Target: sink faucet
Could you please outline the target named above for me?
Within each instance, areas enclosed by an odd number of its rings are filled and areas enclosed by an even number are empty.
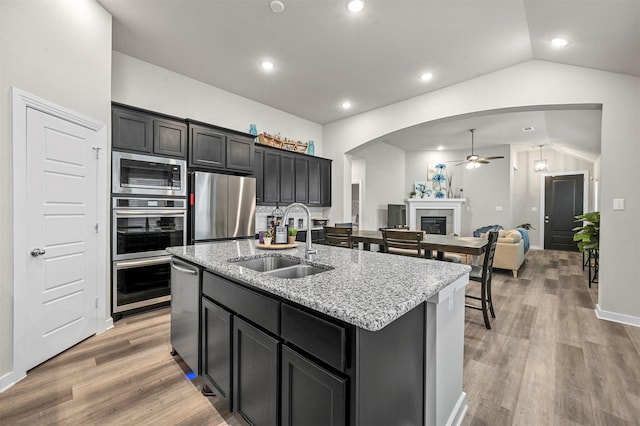
[[[311,213],[308,207],[301,203],[292,203],[285,208],[282,219],[282,223],[286,223],[288,216],[289,212],[292,208],[299,207],[305,210],[307,215],[307,228],[306,243],[305,258],[309,261],[312,254],[317,254],[317,250],[312,248],[311,227]]]

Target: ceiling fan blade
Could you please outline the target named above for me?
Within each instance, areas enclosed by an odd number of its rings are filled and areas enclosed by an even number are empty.
[[[481,160],[489,160],[500,159],[504,159],[504,156],[493,156],[491,157],[483,157],[478,159],[478,161]]]
[[[485,164],[489,164],[489,161],[485,160],[487,159],[480,158],[482,159],[479,159],[475,161],[476,163]]]
[[[447,160],[444,162],[450,162],[448,163],[457,162],[467,161],[465,160],[460,159],[458,160]]]
[[[457,166],[469,163],[467,161],[463,161],[459,163],[454,165],[454,167]]]

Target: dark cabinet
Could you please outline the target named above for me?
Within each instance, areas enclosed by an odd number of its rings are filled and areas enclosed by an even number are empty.
[[[281,410],[282,425],[292,426],[299,425],[346,425],[346,380],[332,373],[298,354],[284,345],[282,349]]]
[[[254,139],[237,135],[227,135],[226,144],[226,169],[242,172],[250,173],[253,171],[254,163]]]
[[[232,346],[231,342],[232,324],[232,314],[203,296],[201,310],[201,358],[202,362],[201,375],[208,386],[216,391],[217,396],[231,406]]]
[[[280,200],[280,163],[281,157],[279,153],[271,151],[265,151],[264,156],[263,179],[264,192],[263,196],[265,204],[277,204]]]
[[[256,180],[256,204],[263,204],[264,202],[264,158],[265,153],[264,149],[255,146],[254,155],[254,160],[253,175]]]
[[[313,158],[309,159],[308,188],[308,204],[311,206],[322,206],[321,191],[321,159]]]
[[[186,158],[187,148],[187,127],[185,123],[177,120],[173,120],[142,111],[118,106],[113,106],[112,111],[112,141],[113,149],[117,150],[138,152],[176,158]]]
[[[328,160],[320,160],[320,206],[331,206],[331,162]]]
[[[233,407],[254,425],[278,425],[279,365],[280,345],[279,341],[235,316],[233,329],[234,351],[234,373]]]
[[[294,156],[291,154],[282,153],[280,156],[280,197],[279,202],[286,204],[293,203],[295,200],[295,167]]]
[[[309,204],[309,196],[308,192],[309,188],[309,161],[307,158],[299,157],[295,157],[294,163],[295,175],[295,201],[300,203]]]
[[[189,142],[189,159],[188,163],[189,167],[198,167],[212,169],[224,169],[226,164],[226,153],[225,149],[226,137],[224,133],[201,126],[189,124],[189,131],[190,135]]]

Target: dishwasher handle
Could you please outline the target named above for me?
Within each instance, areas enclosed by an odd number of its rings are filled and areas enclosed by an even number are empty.
[[[178,266],[182,264],[180,264],[176,263],[173,259],[171,262],[171,267],[175,269],[180,272],[192,275],[197,276],[199,272],[196,268],[195,270],[184,266]]]

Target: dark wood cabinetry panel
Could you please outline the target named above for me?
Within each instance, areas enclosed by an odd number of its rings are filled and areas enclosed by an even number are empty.
[[[346,424],[346,379],[337,376],[296,353],[283,345],[282,350],[282,384],[281,409],[282,425],[292,426],[297,425],[328,425],[333,426]]]
[[[233,408],[255,425],[278,425],[279,368],[280,342],[272,337],[235,316],[233,329],[234,365],[233,369],[234,383],[233,397],[234,401]]]
[[[231,397],[232,353],[231,335],[232,331],[232,314],[206,298],[202,298],[201,317],[201,375],[208,386],[216,391],[217,396],[221,399],[227,401],[228,406],[232,405]]]
[[[328,160],[322,160],[320,163],[320,175],[321,183],[320,187],[321,193],[321,206],[331,206],[331,162]]]
[[[152,153],[153,135],[153,120],[151,116],[140,112],[114,107],[112,110],[112,128],[113,130],[112,141],[113,148],[117,149],[148,153]]]
[[[291,154],[282,153],[280,156],[280,197],[279,202],[286,204],[293,203],[295,200],[295,169],[294,156]]]
[[[310,206],[321,206],[321,177],[320,173],[321,165],[320,167],[321,160],[316,158],[310,158],[309,161],[308,186],[308,202]]]
[[[264,156],[265,152],[263,148],[255,147],[254,154],[254,160],[253,175],[256,180],[256,204],[264,204]]]
[[[228,134],[226,141],[226,168],[232,170],[245,172],[249,173],[253,171],[254,161],[254,143],[253,139],[241,136]]]
[[[295,157],[294,163],[295,173],[295,201],[300,203],[309,204],[309,161],[307,158],[299,157]]]
[[[173,157],[186,158],[187,150],[187,128],[186,124],[162,119],[153,119],[153,152],[157,154],[165,155]]]
[[[190,137],[189,144],[189,158],[188,165],[191,167],[199,167],[217,169],[224,169],[226,165],[226,134],[201,126],[189,124]]]
[[[265,151],[264,155],[263,184],[263,200],[265,204],[277,204],[280,200],[280,165],[281,157],[278,152],[269,151]]]

